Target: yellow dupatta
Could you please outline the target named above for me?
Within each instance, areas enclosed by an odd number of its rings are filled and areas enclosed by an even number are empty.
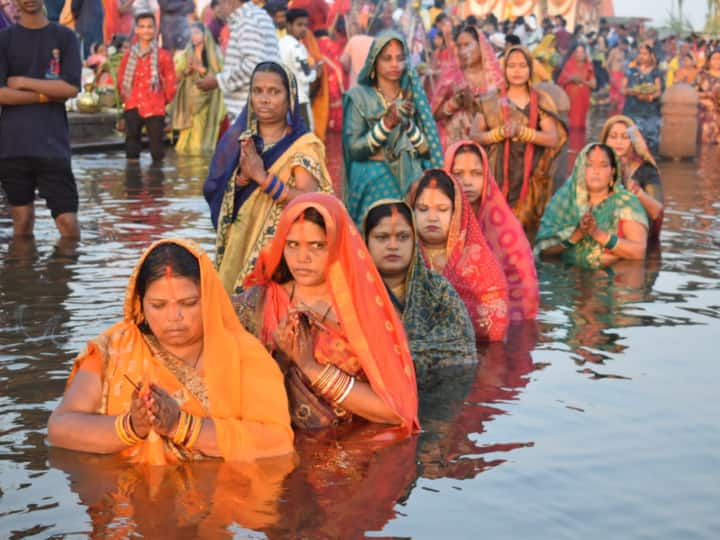
[[[286,205],[275,201],[261,190],[257,188],[241,206],[234,221],[230,224],[226,224],[221,221],[218,225],[217,247],[224,246],[223,250],[218,249],[216,264],[225,290],[232,294],[240,288],[246,276],[251,273],[261,249],[273,238],[282,212]],[[292,168],[300,166],[309,171],[318,182],[320,191],[332,193],[332,185],[329,172],[326,167],[325,148],[321,140],[312,133],[306,133],[293,143],[290,147],[268,170],[269,174],[275,175],[290,188],[296,187]],[[231,180],[233,189],[226,191],[220,215],[226,215],[232,212],[235,197],[234,180]]]

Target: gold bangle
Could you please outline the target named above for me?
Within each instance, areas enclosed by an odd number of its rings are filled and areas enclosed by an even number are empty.
[[[318,382],[316,388],[321,395],[326,396],[329,392],[332,387],[337,383],[338,379],[342,377],[342,372],[338,369],[333,366],[333,369],[322,380]]]
[[[187,435],[190,424],[190,415],[183,411],[181,411],[177,426],[175,432],[172,437],[172,441],[176,444],[181,445]]]
[[[127,414],[117,416],[114,423],[115,431],[119,439],[126,445],[131,446],[135,444],[141,440],[133,431],[132,434],[127,431],[125,424],[127,420],[126,417],[129,417],[129,413],[125,413]]]
[[[355,382],[356,381],[354,377],[350,377],[350,379],[349,383],[345,389],[343,393],[335,402],[336,405],[339,405],[343,403],[349,395],[354,386]]]
[[[48,96],[43,93],[38,93],[38,103],[43,104],[50,102]]]
[[[203,421],[203,417],[193,417],[194,422],[193,427],[190,431],[183,446],[187,449],[192,449],[199,437],[202,427]]]
[[[316,387],[321,378],[325,376],[327,371],[333,367],[333,365],[331,364],[326,364],[323,369],[318,376],[311,384],[311,386]]]

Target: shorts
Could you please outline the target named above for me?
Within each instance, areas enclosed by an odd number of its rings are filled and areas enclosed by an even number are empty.
[[[78,213],[78,193],[75,178],[73,174],[70,160],[61,158],[34,157],[17,157],[0,159],[0,183],[11,206],[25,206],[33,203],[37,192],[45,200],[53,218],[57,218],[62,213]]]

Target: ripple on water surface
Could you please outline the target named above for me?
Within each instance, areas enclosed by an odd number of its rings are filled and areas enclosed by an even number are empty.
[[[99,537],[111,531],[121,537],[352,538],[367,536],[415,538],[716,538],[720,527],[719,455],[717,334],[720,327],[720,155],[706,151],[697,162],[662,163],[667,205],[661,250],[641,264],[625,264],[608,271],[579,270],[556,263],[539,263],[542,308],[537,324],[515,328],[508,342],[483,348],[478,368],[459,366],[426,381],[421,396],[422,434],[394,446],[369,438],[364,428],[343,435],[342,443],[321,434],[298,437],[300,464],[292,473],[287,463],[268,464],[263,470],[235,470],[213,462],[150,474],[110,458],[46,449],[46,419],[60,397],[74,357],[89,339],[120,318],[128,276],[142,251],[158,237],[181,236],[193,238],[212,254],[214,236],[201,190],[207,164],[202,159],[170,158],[165,166],[129,165],[115,153],[76,157],[74,164],[80,190],[83,239],[79,244],[55,243],[56,234],[45,209],[39,209],[35,242],[10,242],[8,209],[0,202],[0,355],[0,538]]]

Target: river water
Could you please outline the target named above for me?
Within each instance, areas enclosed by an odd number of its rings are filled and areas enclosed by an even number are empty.
[[[546,262],[539,265],[542,307],[537,324],[514,329],[507,345],[495,345],[481,352],[479,366],[456,370],[428,384],[421,393],[422,434],[397,445],[371,441],[365,432],[298,440],[298,467],[283,461],[245,470],[211,462],[160,471],[136,468],[109,458],[48,449],[45,443],[47,417],[60,398],[73,359],[84,343],[120,318],[124,290],[132,266],[148,243],[161,236],[189,236],[211,251],[214,239],[201,189],[206,162],[171,157],[163,168],[153,170],[147,162],[128,168],[121,153],[79,155],[73,160],[80,191],[83,238],[79,244],[59,243],[47,210],[39,209],[35,242],[10,242],[10,221],[6,206],[0,202],[0,538],[414,538],[569,538],[720,538],[720,408],[717,389],[720,366],[720,151],[707,148],[697,161],[661,163],[667,203],[661,250],[644,262],[596,272]]]

